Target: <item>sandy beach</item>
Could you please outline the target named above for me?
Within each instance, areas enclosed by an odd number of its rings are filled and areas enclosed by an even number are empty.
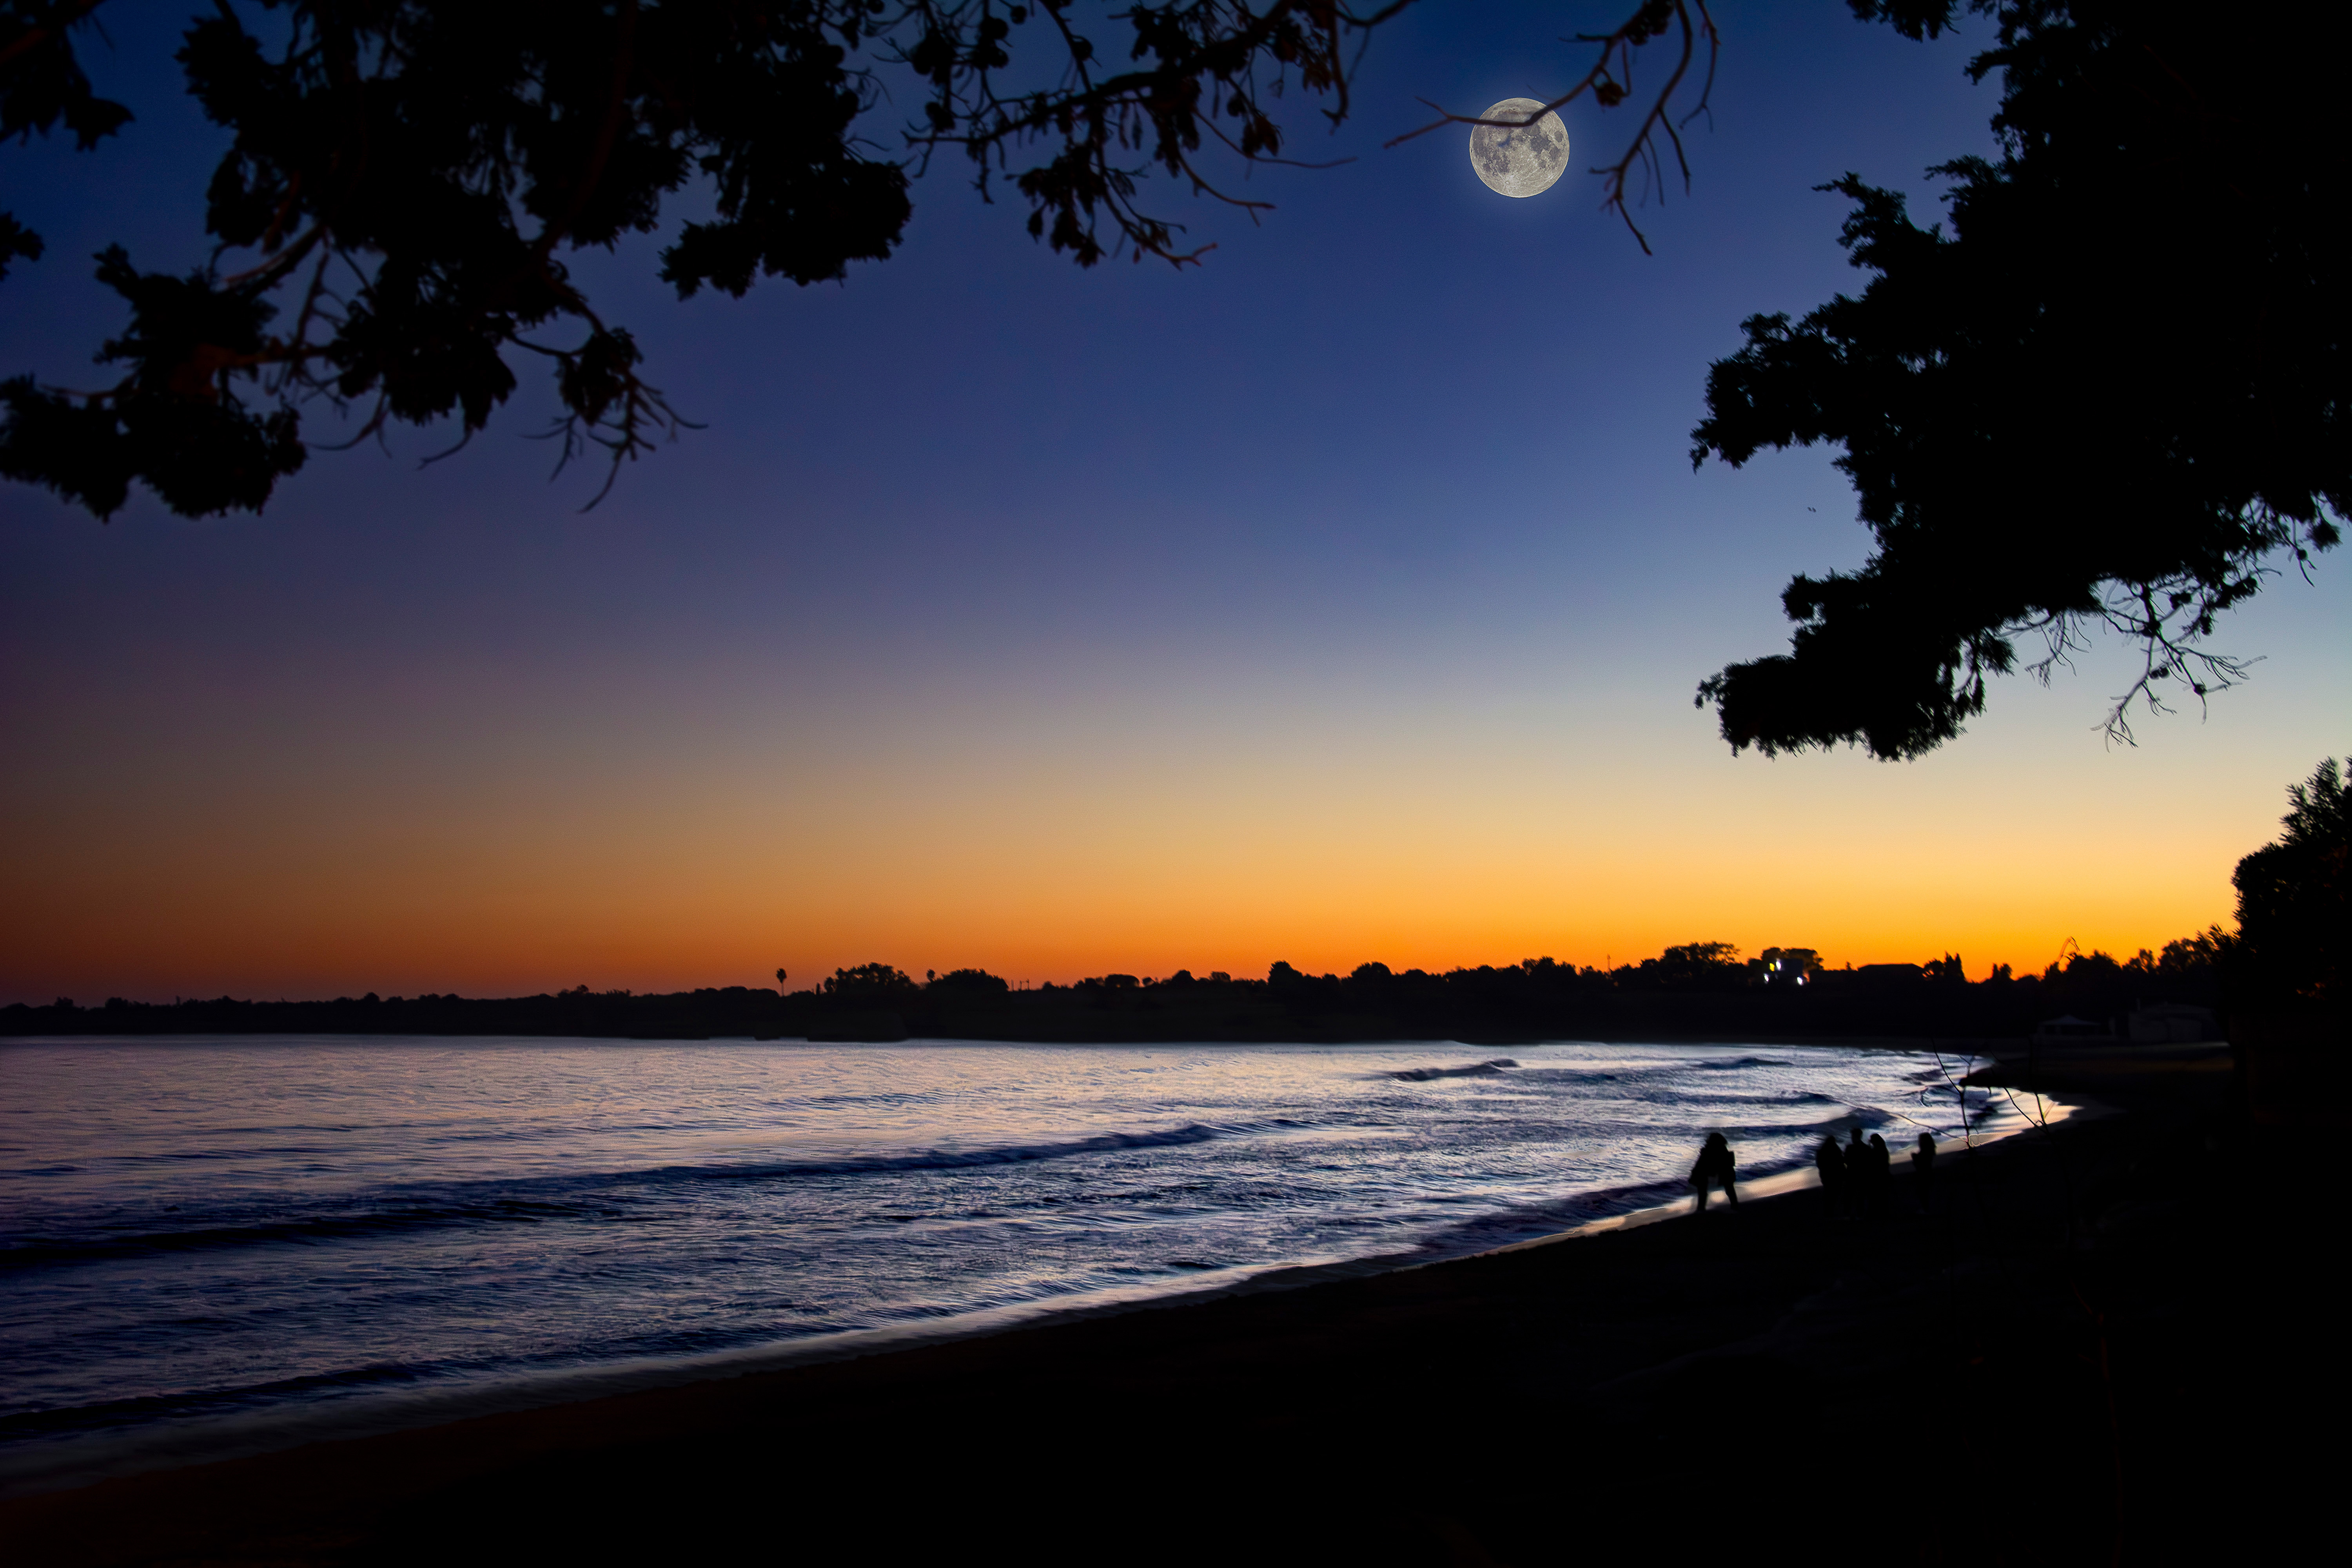
[[[156,1472],[0,1502],[0,1549],[13,1563],[806,1560],[1559,1562],[1662,1551],[1929,1562],[2174,1561],[2293,1540],[2318,1507],[2321,1447],[2305,1441],[2299,1412],[2331,1384],[2340,1352],[2310,1314],[2326,1268],[2312,1152],[2233,1121],[2224,1052],[2126,1053],[2042,1066],[2044,1085],[2108,1110],[1971,1152],[1948,1145],[1927,1214],[1901,1172],[1883,1218],[1834,1219],[1812,1190],[1635,1228],[1389,1274],[1027,1328],[997,1335]]]

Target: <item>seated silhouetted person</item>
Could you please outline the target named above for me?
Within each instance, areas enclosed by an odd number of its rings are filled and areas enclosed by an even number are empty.
[[[1832,1217],[1847,1213],[1849,1204],[1846,1188],[1849,1174],[1844,1155],[1833,1133],[1826,1135],[1815,1152],[1814,1161],[1818,1173],[1826,1212]]]
[[[1931,1133],[1923,1131],[1918,1136],[1916,1147],[1911,1155],[1916,1199],[1922,1214],[1930,1212],[1931,1177],[1937,1152],[1937,1144]]]
[[[1873,1161],[1862,1129],[1858,1123],[1851,1131],[1849,1142],[1843,1152],[1849,1178],[1846,1184],[1850,1213],[1859,1219],[1868,1213]]]
[[[1870,1208],[1873,1215],[1883,1215],[1885,1211],[1891,1178],[1891,1152],[1882,1135],[1874,1132],[1870,1140]]]
[[[1690,1177],[1696,1196],[1695,1213],[1705,1213],[1711,1185],[1719,1183],[1727,1202],[1736,1209],[1738,1203],[1734,1176],[1735,1156],[1723,1134],[1718,1131],[1708,1134]]]

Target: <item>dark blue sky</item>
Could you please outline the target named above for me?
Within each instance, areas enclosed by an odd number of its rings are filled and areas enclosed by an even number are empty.
[[[1202,268],[1071,265],[1025,237],[1021,205],[981,205],[951,166],[922,181],[904,249],[836,284],[676,302],[653,279],[657,238],[574,260],[601,311],[637,332],[654,381],[700,429],[629,468],[596,511],[591,469],[548,481],[547,396],[534,380],[471,448],[425,468],[440,432],[314,458],[262,516],[184,521],[142,497],[104,527],[33,490],[0,489],[0,707],[16,762],[0,799],[25,858],[0,995],[710,984],[881,958],[918,970],[971,962],[1028,978],[1124,970],[1507,961],[1538,950],[1588,963],[1695,938],[1822,946],[1839,962],[1967,953],[2038,966],[2063,936],[2128,949],[2228,915],[2227,876],[2350,711],[2340,573],[2267,594],[2221,640],[2273,661],[2212,713],[2143,725],[2137,750],[2105,747],[2095,730],[2118,681],[2105,654],[2047,690],[2011,680],[1975,734],[1923,764],[1729,757],[1689,694],[1703,675],[1784,642],[1777,594],[1790,573],[1855,564],[1867,547],[1847,489],[1819,451],[1692,473],[1686,453],[1706,370],[1754,310],[1801,311],[1860,280],[1833,242],[1844,204],[1809,188],[1851,169],[1933,205],[1926,164],[1989,147],[1993,92],[1962,73],[1987,25],[1929,46],[1851,21],[1843,5],[1728,6],[1713,115],[1691,129],[1694,186],[1637,213],[1657,254],[1644,257],[1581,169],[1616,155],[1628,119],[1572,107],[1573,172],[1545,196],[1514,202],[1479,185],[1453,130],[1383,153],[1424,110],[1554,93],[1583,67],[1559,36],[1611,20],[1604,6],[1432,3],[1378,37],[1336,139],[1296,117],[1297,155],[1356,157],[1334,171],[1259,170],[1248,191],[1277,204],[1260,226],[1156,181],[1149,203],[1218,245]],[[47,258],[1,284],[0,371],[73,385],[120,316],[81,258],[115,238],[151,269],[201,261],[201,184],[221,140],[178,94],[168,39],[187,6],[117,3],[91,73],[141,118],[102,153],[13,148],[12,204],[51,241]]]

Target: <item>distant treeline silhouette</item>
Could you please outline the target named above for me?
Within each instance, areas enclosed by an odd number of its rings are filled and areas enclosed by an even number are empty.
[[[1630,1039],[1695,1037],[1751,1040],[1874,1037],[2013,1039],[2058,1016],[2088,1022],[2090,1034],[2179,1039],[2179,1027],[2215,1028],[2221,1019],[2175,1011],[2152,1030],[2133,1026],[2137,1010],[2167,1003],[2228,1013],[2234,1040],[2340,1044],[2346,1037],[2346,963],[2352,940],[2352,770],[2325,759],[2308,780],[2290,786],[2282,836],[2237,863],[2238,930],[2215,927],[2124,960],[2073,944],[2040,974],[2013,975],[2005,964],[1972,984],[1960,956],[1830,970],[1812,948],[1775,946],[1748,960],[1722,941],[1671,946],[1657,957],[1603,969],[1535,957],[1513,965],[1397,973],[1377,962],[1318,977],[1277,961],[1264,979],[1113,973],[1025,990],[977,968],[913,977],[879,961],[840,970],[804,991],[740,986],[646,995],[580,986],[552,994],[479,1000],[443,994],[305,1001],[180,1000],[167,1005],[113,998],[89,1009],[68,1000],[0,1007],[0,1036],[253,1033],[859,1040],[919,1037],[1057,1042]]]
[[[2103,952],[2073,952],[2038,976],[2011,977],[2005,966],[1972,984],[1956,953],[1919,963],[1825,969],[1811,949],[1775,948],[1745,962],[1728,942],[1695,942],[1608,970],[1543,959],[1433,973],[1366,963],[1349,974],[1309,974],[1277,962],[1262,980],[1178,971],[1162,978],[1113,973],[1024,990],[979,969],[914,977],[886,963],[840,969],[813,990],[734,986],[659,994],[576,988],[554,994],[485,1000],[442,994],[268,1002],[220,998],[152,1005],[112,998],[100,1006],[16,1005],[0,1010],[0,1035],[273,1033],[888,1040],[919,1037],[1047,1041],[1323,1041],[1416,1038],[1479,1040],[1663,1036],[2018,1037],[2047,1016],[2064,1013],[2116,1026],[2136,1007],[2163,1002],[2214,1006],[2221,1000],[2216,962],[2228,937],[2218,930],[2122,961]]]

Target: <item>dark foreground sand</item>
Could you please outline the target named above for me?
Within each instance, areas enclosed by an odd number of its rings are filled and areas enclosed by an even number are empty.
[[[0,1555],[8,1564],[173,1563],[1234,1561],[1456,1563],[1656,1561],[2137,1562],[2332,1555],[2340,1331],[2326,1291],[2339,1231],[2319,1184],[2324,1151],[2245,1129],[2230,1117],[2226,1058],[2177,1054],[2122,1069],[2074,1068],[2062,1083],[2119,1110],[1939,1163],[1936,1214],[1922,1217],[1903,1179],[1883,1220],[1830,1221],[1811,1192],[1694,1218],[1370,1279],[1045,1326],[995,1336],[180,1469],[0,1503]]]

